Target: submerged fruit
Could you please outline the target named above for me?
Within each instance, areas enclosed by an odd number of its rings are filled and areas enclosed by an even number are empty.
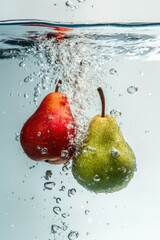
[[[123,188],[126,187],[133,176],[136,169],[135,155],[130,147],[125,140],[118,125],[115,117],[111,115],[107,114],[105,116],[105,101],[102,89],[98,88],[101,97],[102,103],[102,115],[96,115],[91,121],[89,126],[87,135],[82,146],[79,150],[76,157],[74,159],[72,166],[72,171],[75,178],[82,186],[93,192],[98,193],[106,193],[118,191]]]
[[[72,158],[73,154],[75,150],[74,144],[74,140],[76,133],[76,126],[71,111],[67,97],[62,93],[58,92],[58,84],[55,91],[51,93],[45,97],[36,111],[31,117],[27,120],[22,128],[20,135],[20,139],[21,145],[24,151],[31,159],[39,161],[46,161],[54,164],[63,163]]]

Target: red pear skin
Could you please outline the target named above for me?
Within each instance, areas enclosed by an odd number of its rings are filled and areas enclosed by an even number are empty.
[[[57,92],[52,92],[45,97],[38,108],[32,116],[27,120],[22,128],[20,135],[20,142],[23,149],[27,156],[33,160],[40,161],[46,161],[50,163],[55,164],[65,163],[66,161],[71,159],[75,151],[74,140],[76,133],[76,125],[73,117],[71,111],[67,97],[63,93]]]

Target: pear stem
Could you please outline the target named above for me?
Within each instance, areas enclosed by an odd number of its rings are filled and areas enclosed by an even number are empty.
[[[97,90],[99,94],[101,100],[102,108],[101,117],[105,117],[105,98],[104,93],[101,87],[98,87]]]
[[[56,92],[60,91],[59,90],[59,86],[62,84],[62,80],[59,80],[56,86],[55,91]]]

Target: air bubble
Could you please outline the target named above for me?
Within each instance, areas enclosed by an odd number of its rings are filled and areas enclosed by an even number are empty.
[[[110,114],[117,117],[121,117],[122,116],[122,112],[121,112],[118,110],[113,109],[113,110],[110,111]]]
[[[110,74],[113,75],[117,74],[117,70],[115,68],[111,68],[109,71]]]
[[[149,130],[145,130],[145,134],[149,134]]]
[[[63,226],[62,227],[63,231],[65,231],[69,228],[68,227],[65,222],[62,222]]]
[[[45,178],[47,180],[49,180],[52,176],[52,171],[51,170],[47,170],[45,173],[44,179]]]
[[[19,67],[25,67],[26,65],[24,61],[23,61],[19,63]]]
[[[24,82],[26,83],[31,82],[33,81],[33,77],[30,75],[31,76],[26,76],[28,77],[24,78]]]
[[[68,129],[73,129],[74,127],[75,126],[71,123],[70,122],[67,126]]]
[[[20,141],[20,134],[18,133],[15,134],[15,139],[16,141]]]
[[[59,191],[65,191],[66,187],[64,186],[62,186]]]
[[[42,152],[40,153],[44,155],[48,153],[48,149],[44,147],[45,148],[41,148],[40,150]]]
[[[63,173],[64,172],[67,172],[69,170],[68,167],[69,166],[64,165],[62,168]]]
[[[57,215],[59,215],[61,211],[61,208],[57,206],[53,207],[53,212]]]
[[[141,77],[142,76],[144,75],[144,71],[142,69],[140,72]]]
[[[95,175],[93,179],[94,179],[95,182],[99,182],[100,181],[100,177],[97,175]]]
[[[56,185],[55,182],[45,182],[44,184],[44,188],[48,190],[52,190],[55,186]]]
[[[90,211],[86,209],[85,211],[85,215],[87,215],[91,212]]]
[[[70,216],[70,214],[68,213],[63,213],[61,216],[64,218],[66,218]]]
[[[111,151],[111,155],[114,157],[118,157],[120,154],[118,150],[112,147]]]
[[[38,97],[41,96],[41,91],[39,87],[37,87],[39,86],[35,87],[34,91],[35,89],[34,96],[34,97]]]
[[[138,91],[138,87],[132,86],[131,86],[127,88],[127,92],[130,94],[134,94]]]
[[[70,240],[74,240],[78,238],[79,234],[77,231],[71,231],[68,235],[68,239]]]
[[[54,198],[56,199],[56,203],[59,204],[61,202],[61,198],[57,197],[59,198]]]
[[[26,98],[28,98],[28,94],[26,92],[24,95],[24,98],[28,99]]]
[[[71,9],[74,10],[78,7],[74,5],[72,1],[68,0],[69,1],[66,1],[65,5]]]
[[[58,233],[61,228],[57,225],[56,226],[55,224],[51,226],[51,232],[54,234]]]
[[[66,150],[62,150],[61,153],[61,157],[63,158],[67,158],[69,156],[69,152]]]
[[[68,197],[74,196],[73,195],[76,193],[76,189],[72,188],[73,189],[69,189],[68,192]]]

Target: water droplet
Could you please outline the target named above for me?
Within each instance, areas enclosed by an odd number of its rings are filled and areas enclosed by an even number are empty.
[[[90,147],[91,146],[87,147],[87,150],[93,152],[97,151],[96,150],[96,148]]]
[[[68,129],[73,129],[74,127],[75,126],[71,123],[70,122],[67,126]]]
[[[113,110],[110,111],[110,114],[117,117],[121,117],[122,115],[122,113],[118,110],[113,109]]]
[[[15,139],[16,141],[20,141],[20,134],[18,133],[15,134]]]
[[[73,195],[76,193],[76,189],[72,188],[73,189],[69,189],[68,192],[68,197],[74,196]]]
[[[61,153],[61,157],[65,157],[64,158],[69,156],[68,150],[62,150]]]
[[[127,88],[127,92],[130,94],[133,94],[137,92],[138,91],[138,87],[132,86],[131,86]]]
[[[48,180],[52,177],[52,171],[51,170],[47,170],[44,177],[47,181]]]
[[[41,131],[37,132],[37,136],[40,137],[41,136],[41,132],[39,132]]]
[[[61,211],[61,208],[57,206],[53,207],[53,212],[57,215],[59,215]]]
[[[16,226],[13,224],[11,224],[11,227],[14,228]]]
[[[117,70],[115,68],[111,68],[109,71],[110,74],[113,75],[117,74]]]
[[[71,231],[68,235],[68,239],[70,240],[74,240],[78,238],[79,234],[77,231]]]
[[[83,150],[82,153],[82,155],[85,155],[87,151],[85,150]]]
[[[48,149],[44,147],[45,148],[41,148],[40,150],[42,152],[40,153],[44,155],[48,153]]]
[[[113,147],[112,147],[111,151],[111,155],[114,157],[118,157],[120,154],[118,150]]]
[[[55,224],[51,226],[51,232],[54,234],[58,233],[61,228],[57,225],[56,226]]]
[[[97,175],[95,175],[93,179],[94,179],[95,182],[99,182],[100,181],[100,177]]]
[[[52,190],[55,186],[56,185],[55,182],[45,182],[44,184],[44,188],[48,190]]]

